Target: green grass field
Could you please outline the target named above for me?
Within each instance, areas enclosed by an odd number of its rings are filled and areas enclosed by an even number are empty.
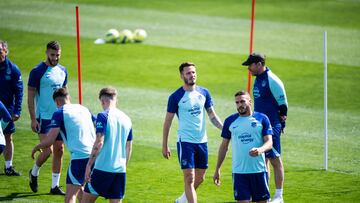
[[[192,61],[197,64],[198,84],[209,88],[215,102],[215,108],[222,120],[235,111],[232,94],[239,89],[246,89],[247,79],[247,68],[240,68],[248,53],[251,1],[176,0],[172,1],[156,0],[121,1],[79,0],[82,38],[81,42],[83,77],[83,103],[95,113],[101,110],[97,97],[99,89],[110,84],[119,90],[119,107],[133,119],[134,145],[133,156],[128,168],[126,197],[123,202],[171,202],[183,192],[182,174],[177,161],[175,144],[177,121],[172,126],[170,141],[173,154],[170,160],[163,159],[161,153],[162,127],[168,95],[182,84],[177,67],[182,61]],[[360,142],[357,136],[360,125],[360,23],[359,0],[303,1],[266,0],[257,2],[254,45],[254,49],[264,52],[268,57],[267,63],[285,84],[290,105],[286,133],[282,138],[283,158],[285,166],[284,198],[286,202],[360,202],[360,196]],[[45,44],[54,38],[62,43],[62,64],[68,68],[70,91],[74,102],[78,102],[77,87],[75,20],[75,4],[71,0],[55,1],[34,1],[6,0],[0,2],[0,39],[8,40],[10,48],[9,58],[20,67],[26,85],[29,71],[44,58]],[[29,190],[27,173],[34,163],[30,156],[32,147],[38,142],[37,136],[31,132],[26,93],[23,102],[23,114],[17,125],[17,131],[14,136],[15,148],[14,166],[24,174],[20,177],[7,177],[0,173],[0,201],[29,202],[63,202],[62,198],[48,195],[50,185],[51,159],[41,170],[39,180],[39,192],[35,194]],[[212,182],[218,146],[221,140],[219,131],[208,123],[209,149],[209,168],[205,182],[198,190],[199,202],[233,202],[230,155],[225,162],[222,171],[222,186],[216,187]],[[329,151],[329,171],[323,171],[323,88],[322,39],[324,30],[328,31]],[[109,28],[126,29],[145,28],[148,32],[149,38],[142,44],[113,45],[95,45],[92,41],[102,36]],[[65,154],[61,183],[64,187],[69,154]],[[271,191],[275,190],[272,178]],[[97,202],[106,202],[103,198]]]

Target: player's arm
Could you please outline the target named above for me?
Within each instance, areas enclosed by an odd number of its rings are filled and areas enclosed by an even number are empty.
[[[20,117],[21,111],[22,102],[23,94],[23,82],[21,78],[21,74],[20,71],[17,70],[16,72],[16,76],[13,82],[14,94],[14,110],[11,116],[13,121],[17,121]]]
[[[228,147],[230,140],[225,138],[223,138],[222,143],[220,145],[218,153],[218,158],[215,171],[213,178],[213,180],[216,185],[220,185],[220,169],[223,162],[226,156],[227,150],[228,152]]]
[[[279,109],[279,115],[282,127],[282,132],[285,132],[283,131],[286,125],[285,122],[287,118],[288,105],[286,93],[283,83],[277,78],[270,78],[269,83],[270,90],[278,105]]]
[[[92,167],[97,156],[101,150],[103,146],[104,142],[104,134],[102,133],[97,133],[95,142],[94,143],[91,154],[90,156],[86,167],[85,176],[86,181],[90,182],[90,175]]]
[[[30,116],[31,122],[31,127],[33,131],[34,132],[38,133],[39,131],[39,124],[36,119],[35,110],[35,100],[36,88],[29,86],[28,87],[28,108]]]
[[[257,148],[252,148],[249,152],[250,156],[254,157],[259,155],[271,149],[272,147],[273,142],[272,141],[272,135],[265,135],[267,136],[263,136],[263,139],[264,143],[261,147]]]
[[[46,137],[38,144],[34,147],[32,151],[32,155],[31,155],[34,160],[34,156],[36,152],[37,151],[41,151],[41,149],[47,148],[51,146],[55,141],[57,137],[60,132],[60,128],[58,127],[54,128],[51,128],[49,132],[48,132]]]
[[[131,157],[132,149],[132,140],[128,140],[126,143],[126,165],[128,164]]]
[[[162,151],[163,155],[166,159],[170,159],[169,158],[171,154],[170,150],[168,146],[168,140],[170,129],[175,113],[173,113],[167,112],[165,118],[163,126],[163,136]]]
[[[2,129],[5,129],[6,128],[8,124],[11,120],[12,119],[10,114],[6,108],[0,100],[0,117],[1,125]]]
[[[213,107],[213,106],[210,107],[206,109],[210,120],[214,126],[221,130],[222,130],[223,126],[223,124],[219,117],[217,115]]]

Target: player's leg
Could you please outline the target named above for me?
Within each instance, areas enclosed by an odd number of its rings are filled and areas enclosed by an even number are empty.
[[[77,196],[82,189],[82,187],[78,185],[67,184],[66,187],[65,203],[76,203]]]
[[[50,193],[58,195],[64,195],[65,193],[60,189],[59,184],[61,171],[62,165],[62,160],[64,149],[64,145],[60,135],[58,135],[54,144],[53,145],[53,152],[52,171],[52,183]]]
[[[122,201],[122,199],[109,199],[109,202],[112,203],[121,203]]]
[[[196,194],[194,185],[195,179],[195,169],[194,171],[195,165],[194,161],[195,151],[194,144],[192,143],[182,142],[178,142],[177,145],[177,149],[179,162],[183,171],[184,179],[184,192],[180,197],[175,200],[175,202],[180,203],[190,202],[194,202],[194,195],[196,200]]]
[[[261,172],[263,173],[258,173],[248,174],[250,182],[251,193],[252,201],[255,202],[267,202],[270,198],[270,194],[268,184],[268,179],[267,172]]]
[[[183,169],[184,179],[184,187],[187,200],[189,203],[193,203],[197,202],[197,196],[194,185],[195,179],[195,169],[191,168],[187,169]]]
[[[38,190],[38,183],[37,178],[38,180],[39,172],[41,167],[46,161],[49,157],[52,152],[52,150],[50,146],[49,148],[47,148],[43,149],[37,157],[35,162],[32,168],[29,172],[29,185],[31,189],[33,192],[37,192]],[[40,142],[45,139],[46,139],[46,134],[38,134]]]
[[[75,159],[71,160],[67,171],[66,184],[66,191],[65,200],[68,200],[69,202],[73,202],[75,203],[77,198],[81,203],[83,192],[83,186],[85,182],[85,175],[86,165],[88,161],[88,157],[84,159]]]
[[[282,202],[283,200],[282,194],[283,192],[284,174],[284,170],[282,161],[280,155],[281,157],[281,145],[280,140],[281,130],[281,126],[280,124],[278,125],[273,125],[273,133],[274,133],[272,137],[273,139],[273,146],[272,150],[271,150],[266,153],[266,157],[270,160],[270,162],[273,167],[274,177],[276,189],[275,195],[272,198],[272,202]]]
[[[96,196],[90,193],[86,192],[84,192],[82,198],[81,203],[91,203],[95,202],[98,196]]]
[[[196,190],[205,179],[205,176],[206,170],[208,167],[208,150],[207,143],[203,143],[199,144],[195,144],[195,153],[194,157],[195,167],[195,179],[194,186]]]
[[[4,171],[5,175],[10,176],[20,176],[20,173],[15,170],[12,164],[14,151],[13,136],[12,136],[15,131],[15,125],[13,121],[10,121],[6,128],[5,128],[3,132],[5,136],[6,145],[3,154],[4,152],[5,166]]]
[[[233,173],[233,181],[234,199],[239,203],[249,203],[251,198],[251,194],[250,183],[248,178],[248,174],[239,174]]]

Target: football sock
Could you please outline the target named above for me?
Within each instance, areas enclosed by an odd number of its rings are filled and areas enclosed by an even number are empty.
[[[12,165],[12,161],[11,160],[9,161],[5,161],[6,169],[10,168]]]
[[[39,175],[40,167],[37,166],[36,163],[35,163],[32,169],[31,174],[34,176],[38,176]]]
[[[60,177],[60,173],[52,173],[52,186],[50,187],[54,188],[59,185]]]
[[[277,197],[282,197],[283,191],[283,189],[276,189],[275,194],[274,196]]]

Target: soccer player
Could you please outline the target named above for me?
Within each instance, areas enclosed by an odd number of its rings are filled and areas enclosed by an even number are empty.
[[[0,100],[5,106],[10,114],[12,119],[7,126],[3,131],[5,137],[6,145],[4,152],[5,164],[4,173],[8,176],[20,176],[20,173],[15,170],[12,164],[13,157],[14,153],[14,149],[13,138],[12,136],[15,131],[15,126],[14,122],[20,118],[22,108],[23,88],[23,82],[21,77],[21,73],[17,65],[10,61],[7,56],[9,52],[8,45],[6,41],[0,40]]]
[[[11,120],[12,119],[9,113],[6,108],[0,100],[0,103],[0,136],[0,156],[4,150],[6,145],[4,135],[2,129],[6,127]]]
[[[67,86],[67,72],[65,68],[59,64],[61,53],[61,48],[59,42],[55,41],[50,41],[46,47],[46,61],[39,64],[30,72],[28,84],[28,106],[31,122],[31,127],[34,132],[38,133],[40,142],[45,139],[50,127],[51,119],[53,114],[57,108],[55,103],[52,98],[53,93],[56,89]],[[52,147],[44,149],[37,158],[31,172],[32,176],[35,176],[34,180],[37,180],[40,168],[46,161],[53,151],[52,176],[52,183],[50,191],[51,194],[60,195],[65,195],[65,193],[60,189],[59,184],[62,161],[63,150],[63,142],[60,135],[58,135],[57,139]],[[30,177],[30,186],[33,192],[37,192],[37,181],[32,183],[32,177]],[[35,99],[36,101],[36,109],[35,106]]]
[[[183,171],[184,179],[184,186],[185,192],[178,198],[174,201],[180,203],[188,201],[190,203],[197,202],[197,195],[195,191],[204,180],[206,170],[208,167],[208,159],[207,138],[205,122],[205,114],[205,109],[213,125],[222,130],[223,124],[215,112],[213,105],[212,99],[208,90],[202,87],[196,85],[197,76],[196,71],[195,64],[188,62],[184,62],[179,66],[180,76],[184,83],[180,88],[169,96],[167,110],[163,127],[163,140],[162,151],[163,155],[166,159],[170,159],[171,153],[170,149],[168,146],[168,140],[171,124],[175,114],[177,115],[179,122],[177,147],[179,162]]]
[[[231,115],[224,122],[224,126],[221,135],[223,139],[218,151],[218,160],[213,178],[215,185],[220,185],[220,168],[225,158],[230,140],[232,140],[232,165],[234,192],[235,200],[240,203],[246,203],[251,201],[256,202],[267,202],[270,197],[268,183],[267,168],[266,168],[264,152],[270,150],[272,146],[272,132],[271,125],[267,116],[261,113],[253,112],[251,108],[251,102],[250,95],[246,92],[240,91],[235,94],[235,101],[238,112]]]
[[[130,118],[124,113],[116,107],[117,99],[117,90],[111,87],[100,89],[99,98],[104,111],[99,113],[97,116],[96,125],[96,138],[86,169],[85,177],[88,183],[86,184],[82,201],[84,203],[95,202],[98,196],[101,196],[106,198],[113,203],[122,201],[125,192],[126,172],[127,165],[130,159],[132,147],[132,124]]]
[[[276,190],[275,194],[272,199],[272,202],[283,202],[283,197],[284,171],[283,164],[280,156],[281,152],[280,138],[281,132],[284,132],[285,122],[287,118],[288,104],[284,86],[282,82],[269,68],[265,66],[265,62],[266,58],[264,54],[260,53],[252,53],[242,65],[247,66],[252,75],[257,77],[256,78],[253,89],[254,105],[254,111],[263,113],[269,117],[273,130],[273,147],[271,151],[266,152],[266,160],[269,174],[270,173],[269,160],[274,170],[274,174]]]
[[[32,158],[34,158],[34,154],[42,149],[48,148],[55,142],[58,135],[60,133],[65,144],[70,153],[71,157],[67,173],[65,203],[76,203],[76,197],[81,201],[83,190],[83,186],[85,182],[85,171],[92,147],[95,141],[95,133],[92,115],[87,108],[79,104],[71,104],[69,94],[65,88],[58,88],[53,94],[53,98],[58,108],[58,109],[53,115],[49,127],[50,129],[47,135],[46,139],[41,140],[41,142],[32,149]],[[31,181],[36,182],[36,178],[31,174],[32,170],[30,170],[29,175],[33,180]],[[37,190],[37,188],[33,188],[33,190]]]

